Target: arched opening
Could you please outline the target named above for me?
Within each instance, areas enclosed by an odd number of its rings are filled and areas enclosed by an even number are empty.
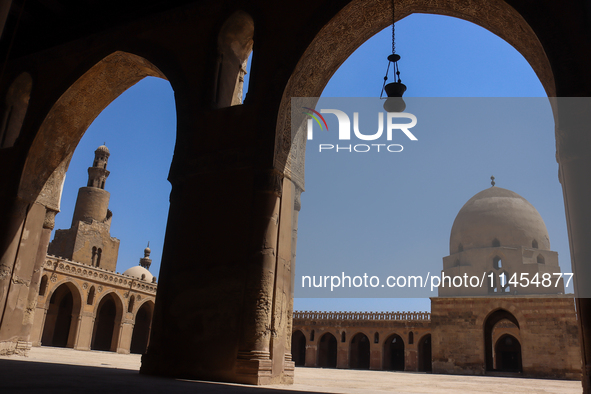
[[[311,330],[310,337],[310,342],[313,342],[315,337],[315,330]]]
[[[214,92],[214,103],[217,108],[222,108],[242,104],[242,100],[244,92],[244,77],[247,72],[247,63],[253,47],[254,27],[254,21],[246,12],[240,11],[235,11],[223,25],[218,36],[218,57],[216,70]]]
[[[346,342],[346,333],[343,331],[341,334],[341,342],[344,343]]]
[[[545,260],[543,255],[539,254],[537,257],[537,263],[540,264],[545,264]]]
[[[39,292],[39,296],[45,296],[45,295],[47,288],[48,283],[48,279],[47,275],[43,275],[43,276],[40,283]]]
[[[379,343],[379,334],[377,331],[374,335],[374,343]]]
[[[135,297],[133,296],[131,296],[129,301],[127,311],[128,313],[132,313],[133,312]]]
[[[76,332],[81,305],[79,292],[73,284],[64,283],[55,289],[50,299],[45,320],[41,342],[44,346],[67,347],[74,347]]]
[[[499,240],[495,238],[492,242],[492,247],[500,247],[501,245]]]
[[[383,369],[393,371],[404,371],[405,367],[405,345],[402,337],[396,334],[392,334],[392,335],[388,337],[384,343],[383,356]]]
[[[538,244],[537,240],[534,239],[532,242],[532,248],[536,249],[538,248]]]
[[[349,358],[350,368],[355,369],[369,369],[370,365],[370,342],[367,336],[362,333],[358,333],[352,338],[350,343]]]
[[[12,147],[15,143],[20,133],[27,110],[32,87],[32,77],[26,72],[19,75],[10,86],[0,108],[0,148],[5,148]]]
[[[427,334],[420,339],[418,346],[418,367],[419,371],[424,372],[432,372],[432,355],[431,338],[431,334]]]
[[[138,354],[144,354],[149,343],[149,337],[151,329],[153,310],[154,304],[149,301],[141,305],[136,314],[130,350],[131,353]]]
[[[493,265],[495,269],[499,269],[503,267],[502,263],[502,259],[498,256],[495,256],[493,259]]]
[[[410,345],[414,343],[414,334],[411,330],[408,335],[408,344]]]
[[[121,309],[120,301],[111,292],[102,298],[97,308],[91,348],[93,350],[112,351],[116,351],[119,335],[119,325],[121,321]]]
[[[292,359],[296,367],[297,366],[305,366],[306,348],[306,339],[304,334],[300,330],[296,330],[292,335],[292,346],[291,344]]]
[[[329,368],[336,368],[337,364],[337,341],[334,335],[330,333],[325,333],[320,339],[318,346],[318,361],[317,363],[318,367]]]
[[[510,334],[505,334],[498,339],[495,345],[495,360],[496,364],[494,369],[503,372],[514,372],[518,373],[522,371],[521,346],[518,340]]]
[[[464,249],[462,244],[460,243],[458,246],[458,251],[457,249],[458,253],[460,252],[463,252]]]
[[[498,309],[490,314],[487,318],[484,323],[485,354],[486,368],[487,371],[495,371],[494,357],[493,338],[493,331],[496,325],[501,321],[506,320],[516,326],[518,332],[519,328],[520,328],[519,323],[513,314],[503,309]]]
[[[91,287],[89,290],[87,298],[87,305],[93,305],[95,296],[95,288],[96,287],[92,286]]]

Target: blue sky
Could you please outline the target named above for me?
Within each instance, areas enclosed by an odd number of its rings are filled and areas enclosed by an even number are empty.
[[[515,132],[507,129],[491,134],[468,129],[460,137],[444,133],[421,136],[419,143],[400,156],[382,159],[378,162],[341,161],[306,152],[306,192],[302,194],[296,276],[318,264],[326,269],[337,269],[342,266],[365,266],[391,264],[393,268],[418,266],[426,261],[441,265],[441,258],[449,253],[449,233],[455,215],[470,197],[490,185],[490,175],[497,177],[497,186],[508,188],[528,199],[539,211],[547,225],[553,250],[558,252],[563,272],[570,271],[570,259],[561,190],[557,175],[558,167],[554,158],[555,144],[551,112],[548,104],[536,119],[541,125],[534,130],[524,124]],[[60,214],[56,218],[56,228],[69,228],[78,188],[85,185],[95,149],[105,141],[111,152],[106,190],[111,192],[110,208],[114,213],[111,234],[121,240],[118,267],[119,272],[137,264],[148,241],[152,250],[152,273],[158,274],[169,203],[170,185],[166,179],[173,153],[176,123],[173,91],[167,81],[147,77],[124,93],[100,114],[85,134],[74,155],[66,178]],[[404,97],[546,97],[543,88],[530,66],[518,52],[498,37],[474,24],[450,17],[416,14],[397,22],[397,52],[402,55],[400,66],[402,80],[408,87]],[[322,94],[326,97],[379,97],[391,44],[389,27],[365,43],[336,72]],[[303,310],[429,310],[429,299],[360,299],[295,299],[295,308]]]

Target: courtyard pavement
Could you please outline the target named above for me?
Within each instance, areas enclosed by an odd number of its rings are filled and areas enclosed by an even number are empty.
[[[0,393],[106,393],[159,393],[173,394],[190,393],[210,393],[285,394],[297,392],[320,393],[383,393],[387,392],[402,393],[446,394],[491,393],[495,394],[528,393],[582,394],[581,383],[574,381],[478,376],[466,376],[400,372],[345,370],[310,368],[296,368],[294,386],[271,386],[259,387],[198,381],[178,380],[139,375],[140,356],[93,351],[78,351],[70,349],[42,347],[32,349],[29,356],[0,356]]]

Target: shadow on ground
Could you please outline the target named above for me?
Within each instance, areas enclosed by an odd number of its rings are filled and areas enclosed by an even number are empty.
[[[16,360],[0,360],[0,393],[77,393],[125,394],[134,393],[164,393],[169,394],[192,393],[235,393],[258,394],[262,393],[275,394],[295,393],[289,390],[271,389],[252,386],[244,386],[197,381],[176,380],[143,375],[133,370],[102,367],[96,367],[36,362]]]

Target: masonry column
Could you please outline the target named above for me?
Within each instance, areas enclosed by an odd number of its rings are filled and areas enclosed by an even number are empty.
[[[349,340],[350,342],[349,333],[343,330],[341,333],[341,337],[337,339],[338,343],[337,348],[338,349],[337,354],[337,368],[345,369],[349,368]],[[345,332],[345,340],[343,343],[342,338],[343,332]]]
[[[576,306],[581,332],[581,341],[583,360],[583,373],[582,382],[584,393],[591,393],[591,241],[591,164],[591,155],[588,150],[591,145],[591,98],[559,98],[557,102],[557,111],[558,115],[556,131],[557,145],[557,156],[559,164],[559,177],[563,190],[574,280],[576,298]]]
[[[295,190],[292,214],[291,260],[289,269],[291,278],[290,297],[288,297],[288,303],[286,313],[287,324],[286,326],[285,357],[286,369],[293,373],[293,368],[295,368],[295,364],[292,360],[292,351],[291,347],[292,343],[293,325],[293,303],[294,295],[295,265],[296,257],[297,235],[299,211],[301,210],[301,197],[302,189],[295,184]]]
[[[0,288],[0,297],[2,309],[0,319],[0,354],[26,353],[30,347],[30,330],[33,324],[34,308],[30,311],[29,292],[34,272],[37,253],[42,236],[41,231],[45,217],[46,210],[44,206],[36,202],[27,206],[25,220],[20,224],[17,216],[12,224],[20,228],[0,262],[1,271],[4,278]]]

